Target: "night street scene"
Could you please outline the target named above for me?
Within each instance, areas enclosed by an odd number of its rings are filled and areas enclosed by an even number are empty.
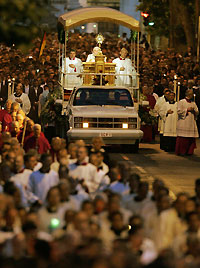
[[[200,63],[200,0],[0,0],[0,268],[200,268],[200,263]]]

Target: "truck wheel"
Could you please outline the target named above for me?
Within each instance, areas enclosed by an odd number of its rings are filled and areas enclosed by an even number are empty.
[[[139,140],[136,140],[135,145],[134,143],[131,147],[132,151],[131,149],[132,153],[138,153],[139,149]]]

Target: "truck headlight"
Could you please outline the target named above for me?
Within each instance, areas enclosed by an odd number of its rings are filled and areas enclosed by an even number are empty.
[[[128,129],[128,124],[127,123],[123,123],[122,126],[123,129]]]
[[[84,124],[83,122],[83,128],[88,128],[89,127],[89,123],[85,122]]]

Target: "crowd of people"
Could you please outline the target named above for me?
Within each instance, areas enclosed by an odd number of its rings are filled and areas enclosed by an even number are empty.
[[[162,180],[155,179],[152,186],[138,175],[132,172],[130,166],[116,162],[109,158],[101,138],[93,138],[91,147],[87,148],[83,140],[68,144],[64,138],[47,136],[40,124],[40,113],[50,93],[56,88],[58,76],[58,43],[56,34],[49,34],[47,38],[46,47],[42,56],[38,59],[40,40],[35,40],[32,48],[26,55],[14,47],[9,48],[1,44],[0,91],[0,99],[2,108],[0,112],[1,129],[0,140],[1,163],[0,164],[0,257],[1,267],[75,267],[110,268],[139,267],[187,268],[200,266],[200,179],[195,180],[195,196],[191,197],[186,193],[179,193],[175,199],[171,197],[170,192]],[[176,136],[168,133],[175,133],[168,126],[173,125],[176,106],[173,80],[176,74],[180,85],[180,101],[178,105],[180,120],[187,120],[182,124],[197,134],[195,119],[199,120],[198,116],[200,81],[199,65],[195,60],[190,48],[185,55],[169,50],[165,52],[146,49],[140,46],[140,57],[141,90],[149,104],[144,106],[148,115],[154,108],[159,116],[159,129],[161,136],[161,148],[167,151],[174,149]],[[75,48],[77,57],[84,61],[95,45],[94,36],[90,34],[70,33],[67,46]],[[110,62],[119,56],[122,46],[130,52],[130,43],[126,38],[120,39],[115,35],[108,35],[102,47],[102,51]],[[180,154],[191,153],[181,151],[189,142],[191,151],[195,146],[193,137],[180,134],[177,147]],[[181,123],[178,127],[179,133],[183,131]],[[192,100],[195,93],[195,102]]]

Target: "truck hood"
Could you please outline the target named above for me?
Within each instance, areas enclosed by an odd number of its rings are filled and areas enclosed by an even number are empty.
[[[78,107],[73,106],[72,109],[72,113],[74,116],[87,117],[114,117],[112,116],[119,117],[131,117],[131,116],[135,117],[137,116],[137,112],[135,108],[133,107],[112,106],[107,105],[105,106],[99,106],[93,105],[95,106],[76,106]]]

